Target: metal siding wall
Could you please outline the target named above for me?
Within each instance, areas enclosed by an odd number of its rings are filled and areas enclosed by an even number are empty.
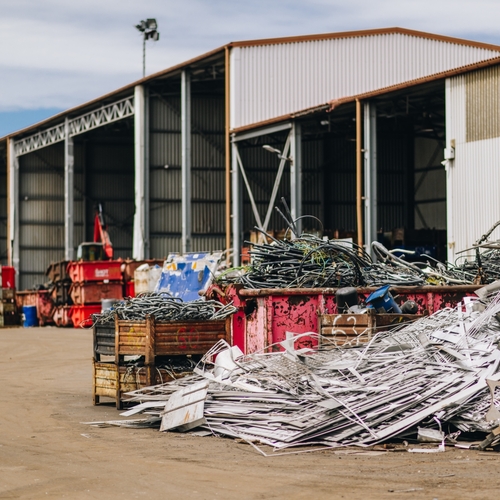
[[[224,249],[225,244],[225,172],[224,155],[224,97],[193,95],[191,104],[192,110],[192,217],[193,251]],[[150,194],[151,200],[150,213],[151,255],[154,257],[180,251],[181,215],[181,126],[180,99],[176,97],[152,97],[150,103]]]
[[[422,203],[422,201],[446,197],[446,175],[444,167],[440,164],[443,159],[443,152],[444,146],[442,142],[426,138],[416,138],[415,143],[415,187],[420,183],[420,187],[415,194],[415,203],[428,226],[425,226],[421,220],[416,210],[415,213],[415,229],[429,228],[446,229],[446,201],[427,203]],[[435,170],[425,171],[429,167],[438,167],[440,170]],[[437,147],[439,153],[435,156]],[[434,161],[431,160],[435,157]]]
[[[166,258],[170,252],[181,252],[182,246],[180,237],[162,236],[161,238],[157,237],[151,238],[151,255],[155,258]]]
[[[7,152],[5,149],[0,151],[0,264],[7,265],[7,258],[8,254],[7,249],[7,176]]]
[[[317,217],[324,225],[324,201],[323,192],[324,188],[323,175],[323,165],[324,161],[323,148],[323,142],[320,138],[315,140],[305,140],[302,144],[302,163],[303,167],[302,172],[302,214]],[[303,230],[312,229],[320,229],[321,225],[315,220],[309,217],[305,217],[302,224]]]
[[[492,138],[500,136],[500,95],[499,84],[500,66],[495,66],[480,71],[470,72],[465,75],[466,89],[466,134],[468,142]]]
[[[86,156],[86,171],[87,185],[86,194],[88,198],[87,209],[87,239],[93,226],[94,214],[94,203],[101,203],[102,205],[105,222],[108,226],[109,235],[114,248],[116,258],[120,257],[125,258],[132,256],[132,237],[133,219],[135,207],[134,194],[134,147],[132,142],[87,143]],[[84,186],[77,186],[77,189],[84,193]],[[74,243],[79,244],[79,240]]]
[[[222,250],[225,248],[225,237],[218,237],[214,236],[212,237],[208,236],[204,237],[197,237],[199,236],[193,238],[192,243],[192,250],[195,252],[202,252]]]
[[[377,151],[377,167],[378,217],[377,226],[385,231],[391,231],[395,228],[407,226],[405,204],[407,189],[407,179],[406,174],[408,167],[407,137],[403,135],[393,134],[386,135],[378,132]]]
[[[74,146],[74,183],[75,187],[74,194],[74,211],[73,215],[74,225],[74,241],[76,246],[83,242],[88,240],[84,226],[84,214],[86,205],[84,188],[85,178],[84,170],[85,164],[85,157],[86,145],[87,144],[75,141]],[[87,221],[88,223],[92,221]]]
[[[400,34],[385,34],[342,39],[320,40],[236,48],[231,51],[232,83],[231,112],[231,128],[241,127],[325,103],[333,99],[362,93],[498,56],[498,52]]]
[[[326,229],[335,230],[354,231],[356,228],[356,207],[355,203],[356,197],[356,147],[355,142],[343,139],[335,138],[325,139],[326,154],[325,173],[325,182],[323,188],[325,192],[325,212],[324,223]]]
[[[36,285],[46,283],[45,271],[50,263],[64,258],[64,153],[62,144],[57,144],[26,155],[19,156],[20,173],[19,180],[20,248],[20,274],[19,285],[20,289],[29,289]]]
[[[450,99],[447,103],[447,113],[450,126],[447,132],[447,140],[455,140],[455,159],[451,162],[450,183],[452,199],[447,201],[452,212],[452,228],[448,228],[448,232],[452,234],[452,243],[455,253],[467,249],[499,219],[500,209],[500,198],[498,194],[498,188],[500,184],[500,175],[498,167],[498,159],[500,155],[500,138],[495,138],[471,142],[466,142],[466,76],[461,76],[450,79]],[[500,234],[498,229],[491,234],[491,239],[500,239]]]
[[[150,214],[150,253],[152,257],[157,258],[167,257],[170,252],[181,252],[181,169],[181,134],[180,97],[151,97],[149,107],[150,125]]]

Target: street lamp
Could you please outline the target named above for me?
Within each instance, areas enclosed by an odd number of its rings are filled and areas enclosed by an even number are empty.
[[[292,161],[290,157],[285,157],[281,151],[282,150],[280,150],[269,145],[263,145],[262,148],[272,153],[275,153],[278,157],[280,159],[288,161]]]
[[[141,20],[139,24],[135,26],[139,31],[143,33],[143,78],[145,77],[146,45],[146,40],[151,39],[155,41],[159,41],[159,33],[157,30],[158,27],[156,19],[149,18],[145,20]]]

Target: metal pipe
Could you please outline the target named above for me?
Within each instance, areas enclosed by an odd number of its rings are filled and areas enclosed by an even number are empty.
[[[181,189],[182,195],[182,210],[182,253],[191,252],[191,154],[191,79],[188,70],[183,70],[181,74],[181,134],[182,166],[181,173],[182,185]]]
[[[8,168],[9,174],[9,226],[10,230],[9,235],[10,263],[16,270],[16,289],[19,285],[19,280],[20,248],[19,235],[20,237],[19,224],[19,158],[16,153],[14,139],[9,139],[9,164]]]
[[[361,122],[362,118],[361,107],[361,101],[356,98],[356,209],[357,231],[357,243],[361,249],[363,246],[363,209],[362,186],[362,126]]]
[[[146,237],[145,230],[145,210],[145,143],[146,139],[145,128],[145,91],[143,85],[136,85],[134,93],[134,141],[135,185],[135,207],[133,237],[133,259],[142,260],[145,258],[145,241]]]
[[[233,266],[239,266],[240,262],[241,242],[241,220],[240,216],[242,207],[241,196],[240,180],[238,158],[238,148],[237,143],[233,142],[231,145],[232,152],[231,156],[232,166],[231,176],[232,182],[232,234],[233,256]]]
[[[296,121],[293,124],[291,135],[291,153],[292,159],[290,177],[291,209],[292,219],[296,222],[298,234],[299,236],[302,231],[302,220],[300,220],[302,213],[302,143],[301,124]]]
[[[7,262],[9,266],[12,266],[12,260],[10,240],[11,230],[11,226],[10,215],[11,205],[10,180],[11,176],[10,167],[11,156],[10,149],[12,139],[7,136],[6,147],[6,158],[7,170],[6,175],[7,179],[7,222],[6,220],[7,228],[7,242],[6,246],[7,254]]]
[[[227,258],[229,261],[229,256],[231,245],[231,176],[230,125],[230,82],[229,67],[230,63],[229,54],[229,47],[225,46],[225,51],[225,196],[226,200],[225,205],[226,244],[225,247],[227,251]]]
[[[446,215],[447,237],[447,258],[448,262],[454,262],[456,257],[455,252],[455,235],[456,231],[454,225],[454,201],[453,197],[454,185],[453,186],[454,177],[453,172],[454,160],[445,160],[444,164],[446,176]],[[451,78],[445,79],[445,127],[446,147],[451,149],[452,145],[452,91]]]
[[[371,254],[372,258],[375,256],[370,246],[371,242],[377,241],[377,147],[376,110],[375,105],[369,102],[364,102],[364,155],[365,159],[364,166],[364,205],[365,209],[364,224],[364,239],[366,243],[366,251]]]
[[[72,136],[70,138],[69,121],[66,116],[65,123],[64,159],[64,174],[65,196],[65,217],[64,221],[65,231],[64,243],[65,249],[65,260],[74,260],[74,173],[74,145]]]

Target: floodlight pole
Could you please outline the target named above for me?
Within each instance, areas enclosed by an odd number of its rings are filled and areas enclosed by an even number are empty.
[[[143,38],[143,78],[145,78],[146,66],[146,34],[144,31]]]
[[[135,26],[143,35],[143,78],[145,78],[146,68],[146,40],[150,38],[155,41],[159,41],[159,33],[157,29],[158,26],[155,18],[149,18],[145,20],[142,20],[139,24]]]

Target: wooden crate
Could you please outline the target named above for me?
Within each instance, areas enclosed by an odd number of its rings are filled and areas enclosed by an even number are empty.
[[[143,355],[147,358],[156,356],[173,355],[204,354],[217,342],[222,339],[230,343],[231,337],[230,331],[231,323],[229,317],[224,320],[210,321],[162,322],[156,322],[152,316],[144,321],[136,322],[117,319],[115,325],[115,354],[116,358],[127,355]]]
[[[113,362],[106,362],[93,359],[93,404],[96,405],[100,403],[100,397],[106,397],[114,399],[117,408],[121,409],[124,403],[128,399],[122,395],[127,392],[137,390],[141,388],[166,382],[173,380],[172,373],[160,367],[155,369],[153,380],[148,380],[148,376],[146,367],[139,367],[122,365],[118,365]],[[191,372],[175,372],[175,379],[193,373]]]
[[[231,337],[230,331],[231,323],[230,318],[218,321],[158,322],[151,316],[144,321],[136,322],[116,319],[114,326],[106,325],[98,325],[93,327],[94,347],[94,367],[93,400],[96,405],[99,401],[99,396],[115,397],[117,409],[122,407],[122,393],[141,387],[149,386],[170,380],[168,372],[157,367],[156,359],[160,356],[200,356],[206,353],[214,344],[223,339],[230,343]],[[126,378],[125,356],[144,356],[144,365],[139,371],[135,382]],[[106,362],[102,360],[102,356],[109,356]]]
[[[332,341],[337,345],[355,345],[369,342],[375,333],[379,331],[385,331],[404,323],[411,322],[423,317],[423,315],[395,314],[377,313],[370,311],[365,314],[328,314],[319,316],[319,333],[324,337]]]

